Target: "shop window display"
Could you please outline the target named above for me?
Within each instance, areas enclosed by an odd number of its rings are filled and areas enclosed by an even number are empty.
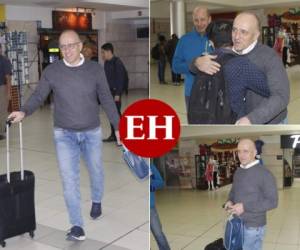
[[[200,144],[199,147],[199,155],[195,155],[196,177],[196,187],[203,190],[208,188],[208,184],[205,177],[205,173],[209,157],[211,154],[214,158],[215,163],[215,167],[214,186],[223,186],[232,183],[233,175],[235,171],[239,165],[237,154],[237,139],[227,139],[225,140],[220,140],[212,145]]]
[[[179,150],[176,148],[164,156],[159,158],[153,159],[165,181],[166,186],[170,188],[195,189],[199,189],[203,190],[208,189],[208,184],[206,178],[206,168],[210,156],[213,156],[214,166],[213,180],[214,188],[223,186],[232,183],[233,175],[239,164],[237,153],[237,139],[226,139],[222,140],[219,140],[211,145],[203,144],[199,144],[199,154],[187,151],[179,154]]]
[[[177,147],[170,152],[164,156],[160,158],[154,158],[154,162],[163,177],[166,186],[171,188],[194,189],[195,187],[195,170],[193,162],[193,155],[189,153],[186,153],[180,156]]]
[[[274,48],[278,54],[282,59],[285,66],[287,65],[290,66],[300,63],[300,51],[299,47],[300,35],[300,28],[299,23],[300,17],[300,13],[299,9],[291,8],[290,10],[280,14],[270,14],[267,16],[268,20],[268,26],[262,27],[262,43]]]

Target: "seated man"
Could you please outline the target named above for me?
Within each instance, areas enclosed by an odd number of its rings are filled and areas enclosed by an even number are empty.
[[[232,39],[231,35],[232,29],[232,23],[228,21],[215,21],[209,26],[207,32],[208,36],[214,47],[216,49],[213,54],[217,55],[216,62],[223,66],[220,71],[213,75],[209,75],[199,71],[192,62],[190,69],[193,73],[197,74],[192,89],[188,114],[188,121],[192,124],[230,124],[235,123],[237,119],[246,115],[245,98],[247,90],[251,90],[267,98],[270,94],[265,74],[245,57],[234,54],[231,49],[232,43]]]

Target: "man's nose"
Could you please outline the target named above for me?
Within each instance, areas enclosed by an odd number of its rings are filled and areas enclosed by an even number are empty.
[[[235,31],[233,34],[233,38],[235,39],[239,39],[240,37],[240,32],[239,31]]]

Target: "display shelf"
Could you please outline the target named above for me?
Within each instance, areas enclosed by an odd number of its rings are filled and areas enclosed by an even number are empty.
[[[12,84],[11,101],[12,110],[18,110],[20,106],[23,102],[23,87],[25,84],[29,84],[29,71],[28,50],[27,33],[25,32],[11,31],[13,32],[6,32],[5,35],[6,54],[12,65],[12,76],[11,80]]]

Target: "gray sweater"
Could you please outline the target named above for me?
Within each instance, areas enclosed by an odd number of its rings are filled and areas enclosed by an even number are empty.
[[[31,114],[41,105],[52,90],[54,95],[54,126],[75,131],[86,131],[100,126],[99,109],[99,100],[103,108],[114,128],[118,130],[119,116],[115,104],[110,92],[103,68],[99,63],[87,60],[80,66],[76,67],[70,67],[66,66],[62,59],[48,66],[43,72],[42,76],[36,89],[29,99],[21,109],[21,111],[25,112],[26,116]]]
[[[287,106],[289,102],[290,95],[289,82],[286,71],[280,58],[273,49],[265,45],[258,43],[253,50],[246,55],[260,70],[266,74],[267,78],[268,85],[270,90],[270,97],[264,97],[255,93],[250,90],[247,91],[246,98],[246,108],[247,116],[250,120],[252,124],[263,124],[267,123],[274,124],[281,122],[287,115]]]
[[[234,175],[232,187],[229,196],[229,200],[234,203],[243,203],[244,209],[244,213],[240,216],[244,221],[246,226],[251,227],[257,227],[266,225],[266,213],[267,211],[277,207],[278,201],[278,195],[276,183],[274,177],[269,170],[268,170],[262,165],[258,164],[254,166],[247,169],[238,168]]]

